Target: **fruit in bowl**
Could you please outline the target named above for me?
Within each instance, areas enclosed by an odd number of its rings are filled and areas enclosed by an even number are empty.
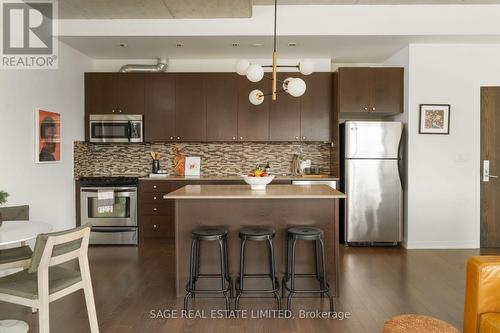
[[[262,168],[258,167],[254,169],[247,175],[250,177],[268,177],[269,175],[269,174],[265,172]]]
[[[242,176],[242,177],[246,183],[250,185],[252,190],[265,190],[267,184],[271,183],[275,176],[274,175],[270,175],[260,168],[257,168],[253,170],[247,175]]]

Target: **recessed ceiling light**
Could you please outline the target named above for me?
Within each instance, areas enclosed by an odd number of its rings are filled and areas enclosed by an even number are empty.
[[[185,44],[181,42],[178,42],[176,45],[176,47],[184,47]]]
[[[123,48],[128,47],[128,44],[126,43],[120,43],[119,46],[121,47],[125,47]]]
[[[240,45],[240,43],[235,43],[237,42],[231,44],[233,45],[231,46],[235,47],[239,47]]]
[[[254,47],[260,47],[264,45],[261,43],[255,43],[251,45]]]
[[[287,46],[293,47],[297,46],[297,43],[293,42],[291,42],[287,44],[289,45]]]

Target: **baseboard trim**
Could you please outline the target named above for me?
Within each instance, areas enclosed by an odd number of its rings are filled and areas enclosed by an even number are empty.
[[[479,244],[475,241],[423,241],[407,242],[403,242],[402,245],[407,249],[478,249],[480,248]]]

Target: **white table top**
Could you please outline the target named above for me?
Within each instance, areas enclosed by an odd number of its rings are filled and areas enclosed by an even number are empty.
[[[18,243],[30,240],[36,238],[37,234],[46,233],[52,231],[52,226],[47,223],[35,221],[4,221],[0,229],[0,246],[4,245],[8,245]]]

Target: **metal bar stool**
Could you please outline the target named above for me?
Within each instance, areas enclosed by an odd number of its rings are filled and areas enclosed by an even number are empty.
[[[287,301],[287,308],[291,311],[291,300],[295,293],[315,293],[320,294],[322,298],[326,295],[329,299],[330,312],[334,312],[334,304],[332,296],[330,294],[330,287],[327,281],[327,270],[324,243],[324,234],[322,229],[311,227],[295,227],[287,229],[287,255],[286,272],[282,283],[283,287],[282,291],[283,293],[282,298],[286,297],[285,293],[288,292]],[[313,241],[314,256],[315,264],[315,273],[302,273],[300,274],[295,272],[295,257],[297,240]],[[295,289],[295,278],[306,278],[308,277],[315,277],[320,283],[319,289]]]
[[[230,303],[228,293],[231,293],[232,287],[232,282],[229,274],[228,263],[227,240],[227,230],[220,228],[200,228],[192,231],[191,236],[192,240],[191,245],[190,266],[189,279],[186,285],[186,294],[184,298],[184,310],[187,310],[189,297],[193,297],[194,298],[196,294],[222,294],[225,299],[226,310],[230,310]],[[217,241],[219,244],[220,266],[220,273],[212,274],[204,273],[200,273],[200,264],[199,260],[200,254],[200,241]],[[200,289],[196,288],[196,284],[199,278],[220,278],[220,289]]]
[[[241,239],[240,256],[240,270],[239,275],[236,280],[236,292],[235,309],[239,309],[239,303],[240,297],[244,294],[273,294],[276,299],[278,310],[281,310],[281,301],[279,293],[280,286],[276,275],[273,243],[273,239],[275,235],[275,230],[264,228],[242,228],[239,233],[239,238]],[[268,243],[269,257],[269,273],[249,274],[245,274],[245,245],[247,241],[264,241]],[[261,278],[264,277],[269,277],[271,281],[271,289],[248,289],[244,288],[244,281],[248,278]]]

